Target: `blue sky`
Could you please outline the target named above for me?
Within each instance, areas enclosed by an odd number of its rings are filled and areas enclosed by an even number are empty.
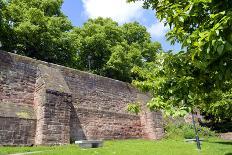
[[[110,17],[114,20],[118,22],[120,24],[124,24],[124,23],[136,21],[145,26],[150,33],[153,41],[158,41],[162,44],[163,48],[165,51],[170,50],[179,51],[180,49],[180,45],[173,45],[175,46],[170,45],[170,43],[166,41],[165,34],[169,28],[165,27],[164,27],[163,23],[158,21],[155,17],[154,11],[152,10],[146,10],[142,8],[142,2],[132,3],[128,4],[125,0],[64,0],[64,5],[63,3],[62,9],[65,15],[67,15],[72,22],[74,26],[80,26],[90,18],[96,18],[100,16],[103,17]]]

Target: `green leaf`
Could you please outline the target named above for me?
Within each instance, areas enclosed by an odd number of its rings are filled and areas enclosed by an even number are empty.
[[[222,54],[224,49],[224,45],[220,45],[217,47],[217,51],[220,56]]]

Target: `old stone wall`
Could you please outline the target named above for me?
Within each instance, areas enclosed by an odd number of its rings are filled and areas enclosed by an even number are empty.
[[[71,100],[69,94],[61,93],[56,91],[50,90],[46,90],[45,98],[46,98],[45,102],[40,103],[38,106],[41,110],[41,112],[37,117],[37,123],[38,127],[36,133],[36,139],[35,144],[41,145],[42,144],[52,145],[55,144],[68,144],[70,141],[70,107],[69,105]]]
[[[38,67],[36,84],[35,95],[34,108],[36,112],[37,120],[37,127],[35,140],[35,144],[41,145],[42,144],[68,144],[70,141],[70,110],[72,102],[72,97],[71,93],[64,80],[62,75],[60,74],[59,70],[50,68],[48,66],[39,64]]]
[[[100,110],[112,111],[116,112],[125,113],[126,111],[126,106],[130,103],[136,102],[136,99],[138,91],[132,87],[132,86],[127,83],[107,78],[102,77],[97,75],[90,74],[82,72],[64,70],[63,72],[62,72],[69,87],[73,95],[73,102],[74,106]]]
[[[73,106],[75,110],[73,110],[71,120],[71,137],[78,140],[81,139],[89,139],[102,138],[106,139],[113,138],[137,138],[141,137],[149,139],[159,139],[163,137],[162,114],[158,112],[151,112],[147,111],[138,116],[133,115],[129,115],[126,109],[129,103],[135,103],[139,102],[144,106],[149,99],[149,97],[141,93],[130,85],[130,84],[115,80],[95,75],[82,72],[75,70],[67,70],[63,69],[62,73],[69,88],[72,93],[73,99]],[[112,117],[107,117],[109,111]],[[128,115],[132,118],[130,119],[126,119]],[[133,125],[129,124],[132,123]]]
[[[37,70],[36,72],[36,67],[32,65],[26,63],[23,59],[19,60],[21,58],[20,57],[14,61],[20,61],[16,63],[15,64],[11,57],[8,53],[2,52],[0,51],[1,52],[0,59],[0,103],[7,103],[24,104],[28,104],[33,105],[34,95],[34,89]]]
[[[158,112],[150,112],[146,110],[144,110],[141,115],[140,117],[141,121],[141,125],[143,129],[143,135],[142,137],[146,139],[161,139],[164,135],[163,122],[161,121],[162,119],[162,113],[157,111]]]
[[[77,118],[79,119],[71,119],[71,128],[72,134],[71,132],[71,137],[77,140],[84,139],[116,139],[137,138],[141,138],[143,135],[143,129],[141,125],[140,117],[136,115],[127,114],[123,113],[118,113],[100,110],[81,108],[75,109],[76,110]],[[74,125],[79,123],[79,127]]]
[[[33,104],[34,98],[34,91],[36,76],[37,71],[35,66],[29,65],[26,62],[25,64],[23,59],[16,63],[15,64],[11,57],[8,53],[0,51],[0,145],[30,145],[34,144],[35,133],[36,127],[36,119],[33,108],[34,108]],[[18,61],[20,57],[15,60]]]
[[[30,146],[34,144],[34,140],[36,125],[36,120],[34,119],[15,118],[13,118],[15,117],[0,117],[0,145],[28,145]]]
[[[162,119],[161,113],[157,112],[152,112],[145,110],[139,115],[129,114],[126,110],[127,104],[138,102],[144,107],[150,97],[140,92],[127,83],[99,76],[57,65],[44,62],[2,51],[0,51],[0,112],[3,111],[5,106],[14,105],[13,107],[20,105],[22,111],[13,108],[7,115],[0,114],[1,119],[9,117],[22,120],[25,127],[32,123],[32,129],[24,128],[26,130],[20,130],[20,134],[26,139],[22,143],[27,145],[33,142],[33,144],[66,144],[70,141],[84,139],[140,138],[159,139],[163,136]],[[22,126],[16,122],[11,121],[11,126]],[[13,137],[8,144],[19,144],[14,142],[16,138]],[[0,144],[6,144],[6,142],[1,140],[4,137],[0,137]],[[13,128],[11,127],[2,125],[0,121],[1,128]],[[0,135],[4,132],[0,129]],[[15,132],[19,131],[17,127]],[[29,115],[31,118],[27,118]]]
[[[220,138],[224,139],[225,140],[232,140],[232,132],[228,132],[226,133],[222,133],[220,134]]]

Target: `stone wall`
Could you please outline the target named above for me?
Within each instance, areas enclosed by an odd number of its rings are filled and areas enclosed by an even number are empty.
[[[225,140],[232,140],[232,132],[227,132],[229,133],[222,133],[220,134],[220,138],[224,139]]]
[[[34,100],[34,90],[37,71],[35,66],[24,63],[23,59],[18,62],[19,63],[14,63],[13,59],[8,53],[0,51],[0,145],[30,145],[34,144],[35,133],[36,127],[36,119],[35,114],[33,108],[34,108],[33,104]],[[15,59],[15,61],[19,61],[20,57]]]
[[[127,83],[95,75],[82,72],[63,70],[63,74],[68,85],[73,95],[73,102],[74,106],[100,110],[113,111],[123,113],[127,112],[126,111],[126,106],[130,103],[136,102],[136,99],[138,91],[132,87],[132,86]]]
[[[35,102],[34,100],[36,114],[37,118],[37,127],[35,140],[35,144],[41,145],[42,144],[68,144],[70,141],[70,110],[72,102],[72,98],[71,93],[64,80],[63,77],[57,69],[52,69],[45,65],[39,64],[38,68],[35,93]]]
[[[34,144],[34,140],[36,125],[36,120],[32,119],[28,119],[9,117],[0,117],[0,145],[27,145],[31,146]]]
[[[163,123],[161,120],[162,120],[162,113],[157,111],[158,112],[150,112],[146,110],[144,110],[141,115],[140,117],[141,121],[141,124],[143,128],[143,135],[142,137],[146,139],[160,139],[162,138],[164,134]]]
[[[82,108],[74,109],[77,111],[76,112],[78,120],[73,119],[73,121],[71,118],[71,132],[72,130],[71,137],[76,140],[85,139],[116,139],[137,138],[141,138],[143,135],[143,129],[141,125],[140,117],[136,115],[127,114],[123,113],[118,113],[106,111],[91,109]],[[79,124],[79,128],[75,125],[75,124]]]
[[[25,63],[23,59],[19,60],[20,57],[14,61],[20,61],[16,63],[15,64],[11,57],[8,53],[2,52],[0,51],[1,52],[0,59],[0,103],[7,103],[24,104],[28,104],[33,105],[34,95],[34,89],[37,71],[35,66]]]
[[[162,119],[161,113],[157,112],[150,112],[146,110],[145,105],[149,97],[135,89],[130,84],[80,71],[61,66],[40,61],[10,53],[0,51],[0,112],[4,110],[6,106],[14,105],[13,107],[20,106],[22,110],[17,111],[17,108],[12,108],[7,116],[0,113],[2,119],[6,118],[18,119],[22,120],[24,126],[32,125],[31,129],[24,127],[25,130],[20,130],[20,134],[24,135],[24,140],[20,144],[65,144],[72,140],[89,139],[136,138],[159,139],[163,136]],[[127,105],[136,102],[140,103],[144,110],[139,116],[127,113],[126,109]],[[19,144],[14,142],[17,138],[14,138],[7,143],[8,144]],[[19,117],[23,116],[26,112],[32,119]],[[11,126],[21,126],[17,123],[11,120]],[[4,129],[13,127],[5,126],[0,121],[0,124]],[[6,144],[6,140],[1,142],[2,136],[0,139],[0,144]],[[4,133],[3,130],[0,130],[0,135]],[[17,127],[15,132],[18,132]]]
[[[36,139],[35,144],[64,144],[68,144],[70,141],[70,121],[69,123],[70,117],[70,106],[69,106],[71,99],[69,94],[57,92],[57,91],[50,90],[46,90],[46,97],[45,95],[46,101],[37,106],[40,106],[42,112],[37,117],[37,125],[41,127],[37,131]]]

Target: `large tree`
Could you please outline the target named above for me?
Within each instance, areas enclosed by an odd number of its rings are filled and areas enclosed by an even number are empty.
[[[232,71],[230,66],[232,65],[232,6],[232,0],[164,0],[160,1],[156,0],[144,0],[144,7],[154,9],[157,18],[161,21],[163,21],[170,26],[171,30],[167,33],[167,37],[172,43],[179,42],[184,47],[186,47],[187,51],[192,54],[192,59],[202,63],[201,66],[202,68],[211,72],[213,77],[219,82],[223,82],[231,79]],[[131,1],[138,1],[136,0],[128,0]]]
[[[122,32],[117,23],[112,20],[109,18],[106,19],[100,18],[96,19],[90,19],[81,27],[76,27],[72,32],[73,40],[79,45],[78,52],[78,64],[80,69],[84,70],[88,70],[89,68],[88,64],[89,62],[87,61],[91,61],[91,67],[90,69],[99,74],[101,73],[104,66],[107,62],[109,59],[111,55],[111,48],[116,45],[123,41],[122,34]]]
[[[105,18],[90,19],[80,27],[73,27],[68,19],[61,11],[62,0],[52,1],[54,0],[13,0],[5,1],[1,0],[0,7],[1,7],[0,14],[1,25],[0,26],[0,40],[2,45],[1,49],[11,52],[13,52],[42,60],[72,67],[83,70],[90,70],[94,73],[116,79],[129,82],[134,78],[130,71],[135,64],[141,66],[146,61],[150,61],[155,58],[155,53],[161,49],[161,45],[157,42],[153,43],[150,39],[150,34],[147,32],[145,27],[136,22],[132,23],[128,23],[121,26],[116,22],[109,18],[103,19]]]
[[[164,64],[160,64],[156,67],[166,66],[162,74],[156,74],[162,81],[158,83],[158,87],[155,85],[159,79],[139,79],[138,82],[144,82],[149,84],[151,90],[154,87],[159,89],[154,98],[152,103],[153,107],[164,109],[179,113],[188,107],[191,109],[194,107],[213,115],[217,117],[217,120],[223,119],[222,112],[231,113],[232,108],[230,95],[231,91],[231,84],[232,68],[230,67],[232,64],[232,19],[232,1],[226,0],[221,1],[217,0],[164,0],[160,1],[156,0],[144,0],[144,7],[154,9],[156,15],[159,20],[170,26],[170,30],[166,35],[168,39],[173,43],[178,42],[186,49],[186,52],[170,56],[164,59]],[[231,119],[231,115],[225,115],[224,119],[227,118]],[[175,66],[166,64],[178,64],[177,69]],[[142,70],[140,74],[143,75],[147,73]],[[155,72],[158,69],[152,68]],[[137,0],[128,0],[132,2]],[[182,61],[176,61],[180,59]]]
[[[132,69],[133,73],[137,75],[137,79],[133,81],[133,84],[145,91],[149,91],[153,95],[153,99],[148,103],[149,108],[153,110],[158,109],[164,110],[167,115],[177,116],[184,115],[197,109],[204,113],[205,115],[210,116],[213,121],[231,120],[232,116],[232,104],[231,93],[232,87],[231,82],[226,82],[226,84],[219,88],[214,88],[214,83],[215,81],[210,78],[210,73],[206,72],[200,68],[196,67],[196,64],[191,62],[191,56],[187,53],[181,52],[176,54],[170,53],[164,53],[160,52],[162,53],[158,53],[155,61],[148,63],[142,67],[137,66]]]
[[[147,61],[151,61],[155,59],[155,52],[162,50],[161,45],[157,42],[151,42],[150,36],[145,27],[136,22],[125,24],[119,27],[118,23],[109,18],[98,18],[96,19],[90,19],[81,27],[76,27],[72,32],[72,37],[78,48],[77,61],[78,59],[78,68],[84,70],[90,70],[95,73],[112,78],[124,81],[129,82],[133,79],[133,74],[132,76],[131,69],[135,66],[141,66]]]
[[[64,0],[9,0],[4,3],[5,5],[1,5],[1,31],[0,39],[2,43],[2,49],[7,51],[14,52],[35,58],[64,65],[73,66],[73,59],[76,53],[71,39],[68,32],[72,29],[71,23],[67,18],[61,11],[61,6]],[[5,22],[5,24],[2,28],[2,26]],[[1,0],[1,4],[3,1]]]

